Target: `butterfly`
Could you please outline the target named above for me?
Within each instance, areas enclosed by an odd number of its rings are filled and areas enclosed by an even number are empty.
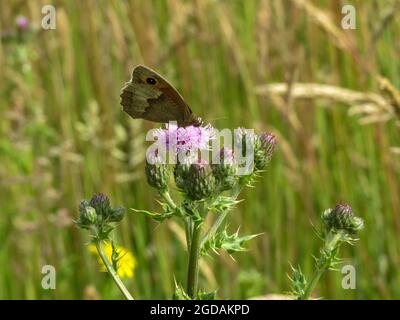
[[[201,118],[197,118],[179,93],[168,81],[155,71],[143,65],[138,65],[133,69],[130,81],[126,83],[122,89],[120,94],[122,109],[134,119],[138,118],[161,123],[167,123],[171,121],[176,121],[179,127],[194,126],[200,126],[202,122]]]

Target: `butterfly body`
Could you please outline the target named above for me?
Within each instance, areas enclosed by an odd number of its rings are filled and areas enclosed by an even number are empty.
[[[142,65],[137,65],[133,70],[131,80],[125,84],[121,92],[121,103],[123,110],[133,118],[138,118],[161,123],[166,123],[172,121],[176,121],[179,127],[184,127],[192,125],[197,126],[201,125],[201,119],[195,117],[191,109],[178,92],[169,82],[156,72],[147,67]]]

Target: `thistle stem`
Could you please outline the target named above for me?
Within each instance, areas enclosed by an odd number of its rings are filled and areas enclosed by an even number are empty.
[[[160,194],[162,197],[173,210],[180,210],[172,198],[168,190],[166,191],[160,192]],[[184,218],[185,229],[186,241],[187,249],[189,252],[191,243],[190,230],[190,221],[188,218]]]
[[[170,195],[169,191],[163,191],[165,192],[160,192],[161,195],[168,204],[173,210],[176,210],[177,208],[177,206]]]
[[[300,300],[308,300],[311,294],[323,273],[330,268],[332,263],[331,259],[327,259],[323,253],[316,264],[316,268],[314,271],[310,281],[308,283],[302,295],[297,298]],[[327,237],[323,250],[325,252],[332,252],[338,245],[342,237],[342,232],[334,233],[330,232]]]
[[[202,225],[202,221],[195,221],[193,225],[193,230],[191,239],[190,244],[190,249],[188,266],[187,287],[187,292],[189,296],[193,299],[195,299],[197,295],[199,266],[200,239],[201,235]]]
[[[122,282],[118,275],[116,271],[109,261],[102,247],[101,242],[100,240],[95,240],[95,245],[100,257],[105,265],[108,272],[111,276],[118,287],[127,300],[134,300],[134,299]]]
[[[202,239],[200,247],[202,247],[209,238],[215,235],[221,225],[230,211],[227,210],[221,213],[220,213],[218,217],[208,231],[206,235]],[[238,184],[232,192],[231,196],[235,201],[242,189],[242,186]]]

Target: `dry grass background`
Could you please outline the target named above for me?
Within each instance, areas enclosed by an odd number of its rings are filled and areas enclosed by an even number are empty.
[[[364,218],[366,227],[356,248],[348,248],[341,253],[346,262],[357,266],[357,290],[342,290],[340,272],[326,274],[318,287],[318,294],[330,299],[399,298],[400,294],[400,185],[399,136],[400,38],[399,1],[224,0],[108,1],[53,1],[57,11],[57,30],[40,30],[41,7],[49,1],[14,1],[0,1],[0,33],[4,36],[15,29],[15,18],[19,13],[29,17],[33,31],[18,41],[1,40],[0,52],[0,298],[105,298],[121,298],[106,274],[98,273],[98,266],[85,247],[88,237],[73,225],[79,201],[95,192],[106,192],[114,203],[137,208],[157,208],[154,191],[145,184],[143,165],[146,131],[155,125],[131,118],[119,111],[119,92],[135,64],[143,63],[155,68],[177,86],[196,113],[219,128],[245,127],[273,131],[278,136],[279,148],[268,171],[254,190],[248,190],[242,195],[245,200],[231,217],[230,227],[234,230],[240,225],[243,233],[265,232],[249,245],[249,252],[236,255],[237,263],[225,255],[204,259],[201,266],[202,287],[219,289],[220,297],[245,298],[288,291],[289,262],[301,265],[308,275],[313,263],[311,256],[320,247],[310,223],[317,224],[321,211],[341,200],[350,203],[357,214]],[[180,282],[185,280],[186,258],[182,251],[180,226],[173,222],[159,226],[141,216],[130,213],[118,229],[119,242],[133,251],[138,261],[135,278],[126,282],[138,298],[171,298],[174,275]],[[340,26],[342,5],[352,3],[357,11],[357,30],[343,30]],[[53,264],[57,271],[57,289],[49,292],[41,288],[41,266]]]

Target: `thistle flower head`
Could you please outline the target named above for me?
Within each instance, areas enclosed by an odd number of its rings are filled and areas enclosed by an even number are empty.
[[[111,208],[110,199],[105,195],[100,193],[98,194],[94,194],[90,200],[91,201],[83,200],[81,201],[79,207],[79,216],[77,221],[77,225],[82,228],[87,229],[92,226],[96,226],[102,228],[109,222],[118,222],[123,219],[125,210],[121,207]]]
[[[168,184],[171,172],[169,165],[168,165],[164,163],[159,163],[155,162],[154,164],[147,162],[145,167],[145,171],[147,179],[148,184],[159,191],[162,192],[166,191],[168,187]]]
[[[111,222],[120,222],[123,218],[125,214],[125,209],[122,207],[117,207],[113,209],[110,215],[109,220]]]
[[[335,231],[343,230],[352,235],[356,235],[359,231],[363,229],[363,220],[360,218],[354,216],[351,206],[344,204],[339,204],[333,209],[329,209],[324,212],[322,216],[323,221],[327,229]]]
[[[272,155],[275,149],[276,144],[276,140],[275,135],[274,135],[271,133],[263,132],[259,137],[261,144],[261,146],[264,150],[266,154],[269,158],[273,156]]]
[[[20,15],[19,17],[18,15],[15,21],[16,25],[19,30],[26,30],[29,26],[29,20],[24,16]]]
[[[178,188],[182,190],[184,190],[185,185],[190,166],[190,163],[180,162],[178,162],[174,168],[174,175],[175,183]]]
[[[184,185],[184,189],[189,199],[194,200],[201,200],[208,197],[212,194],[215,189],[215,178],[213,174],[212,170],[209,164],[204,161],[200,161],[191,164],[189,170],[187,174],[187,180]]]
[[[111,209],[110,201],[108,197],[104,194],[100,193],[93,195],[89,203],[89,205],[95,209],[97,214],[103,217],[108,217]]]
[[[80,227],[87,229],[91,226],[95,224],[97,217],[96,210],[92,207],[90,206],[88,201],[84,200],[80,202],[79,209],[79,215],[77,223]]]
[[[212,161],[215,163],[221,163],[227,165],[233,165],[234,163],[234,154],[232,149],[228,147],[224,147],[222,148],[221,148],[217,157],[217,158]]]
[[[211,125],[203,126],[197,126],[179,127],[173,124],[169,124],[166,129],[159,129],[155,132],[154,136],[157,140],[161,147],[168,151],[172,150],[176,154],[184,154],[200,150],[209,149],[209,141],[214,138],[214,130]]]
[[[148,150],[146,154],[146,162],[150,164],[165,164],[166,162],[165,155],[161,153],[159,149],[158,148],[156,149]]]
[[[237,179],[236,175],[236,168],[232,149],[225,147],[220,149],[220,151],[216,159],[213,160],[212,170],[215,177],[220,187],[221,191],[230,190],[235,184]]]
[[[265,132],[259,136],[257,136],[255,140],[254,161],[256,170],[264,170],[270,161],[274,152],[276,144],[276,139],[274,135],[270,133]]]

